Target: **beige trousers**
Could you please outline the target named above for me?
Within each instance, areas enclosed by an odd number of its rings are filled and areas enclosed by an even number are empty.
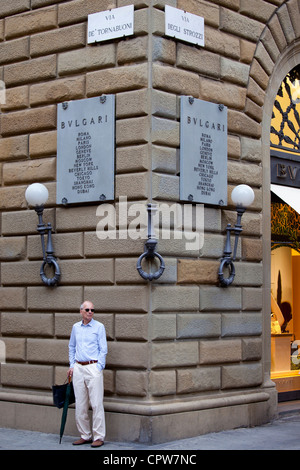
[[[89,441],[92,437],[95,440],[99,439],[104,441],[105,433],[105,420],[103,404],[103,371],[98,369],[97,364],[82,365],[75,363],[73,371],[73,383],[76,402],[75,405],[75,415],[77,428],[82,438]],[[89,416],[88,417],[89,403],[92,408],[92,432],[91,430]]]

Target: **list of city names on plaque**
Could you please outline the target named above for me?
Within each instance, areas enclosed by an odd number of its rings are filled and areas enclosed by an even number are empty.
[[[91,189],[95,189],[95,183],[94,179],[95,173],[99,168],[99,166],[94,164],[92,150],[92,139],[90,133],[87,131],[81,131],[77,133],[76,144],[76,158],[74,163],[73,168],[69,168],[69,173],[73,173],[74,177],[73,185],[72,186],[72,190],[77,192],[79,194],[89,193]]]
[[[110,200],[114,198],[114,134],[115,118],[114,95],[107,95],[103,96],[58,104],[57,135],[57,203],[60,204]]]
[[[212,196],[210,195],[215,192],[214,175],[218,175],[218,171],[215,169],[212,158],[212,142],[211,135],[206,133],[202,133],[200,139],[201,143],[200,146],[200,159],[197,167],[194,167],[194,171],[199,174],[199,181],[197,187],[201,192],[201,196],[202,195]]]
[[[223,205],[227,203],[227,108],[223,106],[188,97],[181,97],[181,104],[180,169],[180,199],[195,202],[211,204]]]

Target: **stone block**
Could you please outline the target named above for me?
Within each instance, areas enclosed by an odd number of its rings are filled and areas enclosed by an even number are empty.
[[[203,314],[191,313],[184,313],[178,314],[177,319],[177,337],[181,339],[182,338],[196,338],[215,337],[219,337],[221,333],[221,315],[216,313],[212,314],[207,313]]]
[[[280,52],[276,42],[272,33],[269,28],[265,28],[262,34],[261,39],[261,40],[269,54],[273,61],[276,62],[276,61],[279,56]]]
[[[139,37],[130,38],[126,41],[120,41],[117,45],[117,56],[116,56],[118,64],[122,64],[136,62],[146,60],[148,56],[148,36],[137,36]]]
[[[262,168],[258,165],[247,163],[242,164],[238,162],[234,161],[228,161],[228,182],[236,184],[241,184],[239,183],[247,184],[251,186],[262,186]]]
[[[199,309],[199,288],[196,286],[169,286],[157,285],[153,287],[152,306],[152,312],[163,311],[172,311],[189,310],[191,311]]]
[[[18,0],[17,2],[11,3],[1,3],[0,10],[0,17],[4,17],[22,12],[29,10],[30,10],[30,0]]]
[[[28,154],[28,136],[24,135],[19,136],[3,138],[0,141],[0,160],[8,160],[23,159],[27,158]]]
[[[74,286],[60,286],[59,288],[51,290],[45,286],[40,286],[36,287],[28,287],[27,291],[28,303],[28,309],[31,311],[39,311],[42,305],[44,311],[78,311],[83,300],[82,293],[82,288]]]
[[[243,228],[243,238],[247,235],[256,236],[254,235],[261,236],[261,226],[262,222],[261,218],[261,214],[251,213],[250,211],[246,211],[246,212],[243,216],[242,222]],[[224,210],[222,215],[223,215],[222,221],[223,229],[225,229],[229,222],[232,226],[236,223],[236,212]]]
[[[255,162],[260,163],[262,159],[262,145],[261,140],[254,139],[242,136],[241,139],[241,157],[243,160],[247,160]]]
[[[19,338],[1,337],[1,341],[3,341],[5,345],[5,361],[2,361],[2,363],[7,361],[24,362],[26,361],[26,339],[24,338]]]
[[[179,201],[179,177],[173,175],[159,174],[153,173],[152,178],[152,197],[158,200],[171,201]]]
[[[117,284],[140,284],[145,282],[141,277],[138,272],[136,266],[137,258],[125,258],[121,258],[115,259],[115,279]]]
[[[32,158],[51,155],[55,155],[57,150],[57,135],[56,131],[52,131],[48,132],[43,132],[35,134],[31,134],[29,137],[29,153]]]
[[[259,1],[260,0],[255,0],[250,3],[246,0],[241,0],[241,5],[240,12],[245,15],[258,20],[264,23],[266,23],[270,18],[274,12],[276,8],[276,6],[268,3]]]
[[[164,314],[153,314],[151,318],[152,320],[151,324],[152,340],[157,340],[176,339],[176,315],[169,313]]]
[[[153,88],[155,88],[178,94],[192,95],[195,97],[199,97],[199,78],[196,73],[171,67],[158,65],[159,64],[153,64]]]
[[[3,334],[13,336],[40,336],[49,337],[53,336],[53,318],[52,314],[42,313],[37,313],[3,312],[1,319],[1,330]]]
[[[214,80],[209,80],[201,77],[200,82],[200,91],[201,99],[208,101],[213,101],[219,103],[238,109],[242,110],[245,106],[246,96],[246,89],[231,83],[218,82]]]
[[[150,386],[152,395],[155,396],[174,395],[176,392],[176,372],[175,370],[163,371],[150,371]]]
[[[166,147],[160,146],[156,146],[152,145],[152,170],[158,172],[175,174],[177,172],[178,164],[178,153],[177,149],[173,148]]]
[[[95,231],[98,220],[96,216],[97,206],[88,206],[86,207],[71,207],[67,209],[62,207],[56,208],[56,220],[57,228],[59,232],[74,232],[78,231],[91,230]]]
[[[0,187],[0,210],[16,210],[21,207],[25,207],[26,202],[24,196],[25,191],[27,186],[12,186],[8,187]]]
[[[133,256],[139,257],[144,251],[144,240],[136,240],[128,237],[128,233],[126,229],[123,238],[119,237],[120,233],[112,231],[111,235],[108,231],[106,239],[99,239],[95,231],[93,232],[86,232],[84,235],[84,252],[85,256],[90,257],[98,256],[102,257],[113,256],[128,256],[128,252]]]
[[[29,38],[27,37],[10,41],[6,41],[0,44],[0,65],[18,61],[21,60],[25,60],[29,58]]]
[[[179,393],[190,393],[201,392],[211,390],[218,390],[220,387],[220,367],[204,367],[206,368],[192,369],[179,369],[177,372],[177,382],[178,380],[177,391]]]
[[[78,99],[84,98],[85,92],[85,81],[84,77],[77,77],[73,78],[66,78],[45,83],[32,85],[30,89],[30,103],[35,106],[44,104],[53,103]]]
[[[214,53],[219,60],[221,56],[229,57],[238,61],[240,57],[240,38],[208,26],[205,29],[205,49]],[[209,75],[213,76],[217,73],[211,70]],[[220,68],[220,64],[218,67],[218,73]]]
[[[29,87],[25,85],[23,86],[17,87],[9,89],[6,89],[6,99],[5,104],[2,104],[1,107],[2,112],[4,112],[14,110],[25,109],[29,107]]]
[[[116,115],[117,119],[121,118],[125,118],[132,117],[140,115],[147,115],[148,111],[149,101],[148,99],[149,95],[149,91],[145,89],[140,90],[135,90],[117,94],[116,99]]]
[[[208,24],[217,28],[218,28],[219,24],[219,6],[214,4],[208,4],[204,1],[184,0],[177,0],[177,8],[184,10],[196,15],[203,17],[205,21],[205,25]]]
[[[222,340],[202,341],[201,340],[199,344],[200,364],[217,364],[231,362],[240,362],[242,359],[242,344],[240,339],[235,340]]]
[[[115,314],[115,336],[117,340],[148,340],[148,320],[147,315],[120,314],[119,314]]]
[[[37,82],[43,80],[48,80],[52,78],[56,78],[56,55],[50,55],[45,57],[34,59],[29,60],[4,66],[4,79],[6,86],[10,85],[14,85],[27,84],[33,82]]]
[[[74,73],[80,73],[114,66],[116,53],[114,44],[110,43],[111,44],[102,44],[101,47],[87,47],[65,52],[58,54],[58,73],[60,76]]]
[[[217,271],[218,273],[219,262],[199,259],[200,260],[178,260],[178,283],[201,284],[215,284],[218,282]]]
[[[48,363],[52,365],[55,364],[69,364],[68,345],[68,340],[60,339],[39,339],[27,338],[27,360],[30,362]]]
[[[234,284],[236,285],[261,286],[263,283],[263,268],[261,263],[245,263],[239,262],[235,264],[236,271],[235,275]]]
[[[53,367],[46,365],[34,365],[13,363],[1,364],[1,382],[2,386],[23,387],[30,389],[42,389],[51,390],[53,383]]]
[[[231,289],[225,289],[221,287],[206,286],[204,287],[200,286],[200,311],[221,311],[240,310],[242,306],[241,288],[236,287],[231,287]]]
[[[262,339],[260,338],[243,338],[242,341],[242,360],[245,361],[249,361],[260,360],[262,357]]]
[[[22,311],[26,310],[26,289],[23,287],[0,287],[0,309],[4,311],[13,311],[18,310]]]
[[[46,158],[40,159],[30,160],[22,162],[18,162],[4,163],[3,168],[3,181],[5,185],[22,184],[26,183],[29,184],[33,181],[37,181],[42,182],[56,179],[56,158]]]
[[[263,251],[262,241],[261,239],[257,239],[243,238],[242,241],[242,249],[243,259],[251,261],[258,261],[262,260],[262,254],[263,256],[262,249]]]
[[[147,369],[148,365],[148,347],[147,343],[132,342],[128,342],[122,341],[118,342],[114,341],[115,342],[109,342],[108,347],[108,352],[106,362],[108,367],[116,367],[120,368],[127,367],[132,368]]]
[[[180,131],[179,127],[179,123],[174,121],[175,120],[164,119],[156,117],[152,117],[152,126],[151,133],[152,143],[158,145],[165,145],[171,147],[178,147],[180,142],[179,135]]]
[[[63,260],[59,262],[62,274],[61,277],[61,284],[64,285],[69,284],[73,285],[104,284],[114,284],[114,263],[112,259],[82,259],[80,260]]]
[[[119,395],[126,395],[143,397],[147,395],[148,387],[148,381],[146,372],[138,371],[124,371],[116,371],[116,393]]]
[[[117,174],[121,173],[139,171],[143,171],[148,169],[150,160],[149,150],[149,146],[147,145],[143,145],[120,147],[116,149],[116,172]]]
[[[250,40],[254,42],[257,42],[265,25],[251,18],[242,15],[238,13],[225,8],[221,7],[220,12],[220,29],[236,36],[245,38]]]
[[[22,210],[24,211],[8,212],[2,212],[2,235],[13,235],[19,236],[20,235],[36,233],[37,221],[37,213],[33,210],[27,210],[29,211]],[[44,209],[44,222],[46,223],[50,222],[54,226],[54,209]],[[24,199],[24,193],[26,189],[25,187],[22,187],[23,191],[23,201]]]
[[[152,57],[153,61],[158,61],[167,63],[172,64],[176,64],[176,45],[175,41],[157,36],[153,36]]]
[[[37,34],[31,36],[30,45],[30,49],[31,57],[35,57],[68,50],[78,48],[86,45],[86,24],[77,24],[71,26]]]
[[[147,64],[140,64],[136,65],[130,65],[117,68],[110,68],[103,70],[91,72],[87,73],[86,81],[87,96],[94,96],[105,93],[114,93],[136,89],[146,88],[148,84]]]
[[[195,49],[185,44],[178,43],[177,64],[181,67],[187,70],[200,74],[205,73],[206,76],[217,77],[220,75],[220,56],[204,49]]]
[[[285,35],[280,22],[279,19],[278,13],[273,15],[268,24],[268,25],[278,47],[280,51],[283,51],[287,46],[287,39]]]
[[[45,31],[57,27],[57,6],[51,6],[46,8],[40,9],[33,11],[21,13],[11,17],[6,18],[5,38],[9,39],[14,37],[36,33],[40,31]]]
[[[86,21],[88,14],[90,14],[114,8],[117,7],[116,0],[76,0],[69,4],[63,4],[58,5],[58,24],[63,25],[73,23],[80,21]]]
[[[241,314],[229,313],[223,313],[222,316],[222,337],[231,336],[257,336],[261,335],[262,331],[262,317],[261,313],[245,313]]]
[[[0,261],[15,261],[23,259],[25,255],[26,249],[26,238],[22,236],[18,237],[0,237]]]
[[[228,109],[228,132],[235,134],[238,134],[242,136],[246,136],[253,137],[259,139],[261,136],[261,128],[260,124],[256,122],[252,119],[246,115],[236,110]]]
[[[89,298],[97,307],[97,312],[112,312],[110,311],[119,312],[127,312],[132,313],[139,312],[143,313],[148,311],[148,297],[149,295],[148,286],[104,286],[100,287],[92,286],[86,286],[84,289],[84,298]]]
[[[246,287],[242,289],[243,309],[244,310],[251,310],[253,311],[262,309],[262,288],[252,287]]]
[[[26,133],[49,130],[56,128],[56,106],[52,105],[39,108],[35,108],[21,111],[17,111],[13,113],[2,115],[1,124],[2,134],[6,136],[21,133]]]
[[[185,342],[183,341],[178,341],[176,342],[172,342],[166,343],[160,342],[152,344],[152,368],[173,367],[190,366],[194,366],[198,364],[199,359],[198,342],[196,341]]]
[[[248,83],[250,67],[246,64],[240,63],[227,58],[221,57],[221,77],[225,80],[232,82],[245,87]],[[242,93],[242,90],[239,91]]]
[[[262,383],[262,365],[259,363],[248,363],[250,364],[228,365],[222,367],[222,389],[241,388],[253,387],[258,386]]]
[[[116,123],[116,141],[117,145],[131,145],[144,144],[148,142],[150,137],[149,130],[149,122],[147,117],[140,117],[136,118],[118,120]]]

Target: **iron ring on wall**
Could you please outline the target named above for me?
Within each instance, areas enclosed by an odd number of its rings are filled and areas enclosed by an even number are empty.
[[[163,259],[161,255],[159,253],[155,252],[151,253],[150,257],[148,252],[144,252],[138,259],[137,264],[137,269],[140,275],[143,279],[151,281],[154,280],[158,279],[163,273],[165,268],[165,264]],[[152,258],[157,257],[160,261],[160,266],[158,270],[154,273],[148,273],[143,270],[141,265],[142,261],[145,257]]]
[[[43,262],[40,271],[40,275],[43,282],[45,284],[49,286],[53,286],[57,284],[59,280],[61,275],[59,266],[55,259],[50,259]],[[54,276],[52,278],[48,278],[45,273],[44,269],[45,269],[46,264],[54,266],[55,272]]]
[[[232,259],[230,259],[224,258],[221,262],[219,267],[218,276],[220,283],[223,287],[226,287],[232,283],[234,279],[235,275],[235,268]],[[225,278],[223,274],[223,270],[225,266],[230,268],[229,269],[229,274],[228,278]]]

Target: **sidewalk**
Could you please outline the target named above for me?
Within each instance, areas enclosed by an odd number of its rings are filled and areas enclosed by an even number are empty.
[[[279,407],[279,415],[277,419],[268,424],[252,428],[244,428],[207,434],[202,436],[179,440],[161,444],[149,445],[138,443],[114,442],[106,442],[101,448],[93,449],[89,445],[77,446],[73,446],[72,442],[78,438],[78,436],[63,436],[62,443],[59,445],[59,436],[55,434],[46,434],[37,432],[0,428],[0,450],[67,450],[76,451],[83,450],[98,453],[102,452],[117,455],[121,451],[129,451],[133,452],[142,450],[154,453],[161,450],[177,452],[196,450],[300,450],[300,412],[299,401],[294,404],[284,405]]]

